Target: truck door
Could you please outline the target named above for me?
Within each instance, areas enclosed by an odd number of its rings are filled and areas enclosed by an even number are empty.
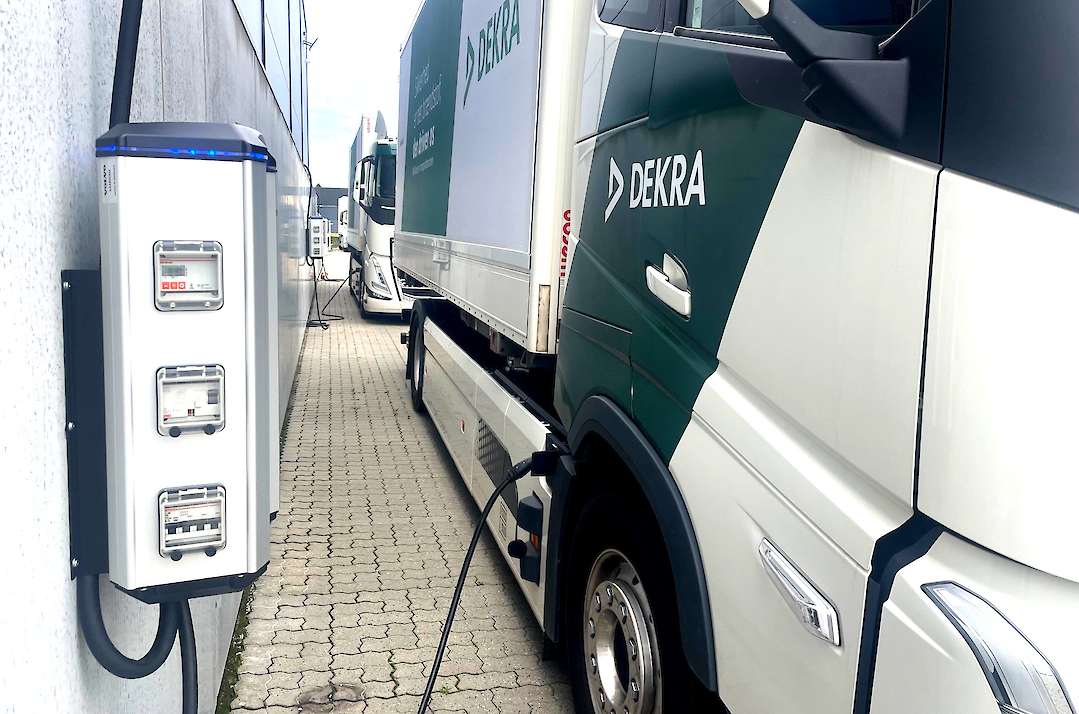
[[[732,712],[853,711],[862,676],[863,634],[867,587],[877,541],[913,516],[914,465],[933,220],[939,164],[947,0],[924,2],[812,0],[796,2],[820,24],[875,35],[890,53],[919,49],[912,61],[911,115],[906,135],[893,142],[870,142],[824,125],[806,106],[801,71],[735,1],[671,0],[658,39],[646,118],[595,144],[580,235],[581,245],[624,247],[617,260],[628,294],[621,323],[632,335],[630,358],[632,415],[669,465],[689,509],[704,561],[714,631],[721,698]],[[576,287],[571,273],[566,307]],[[616,102],[609,87],[602,106]]]
[[[601,393],[616,402],[627,414],[631,411],[630,339],[639,307],[632,288],[637,272],[639,227],[636,214],[604,212],[610,200],[611,208],[629,187],[611,157],[625,153],[625,146],[647,120],[649,96],[662,18],[663,0],[595,0],[589,4],[588,31],[576,144],[572,232],[580,241],[573,255],[572,279],[567,279],[560,331],[556,407],[567,424],[579,406],[590,394]]]

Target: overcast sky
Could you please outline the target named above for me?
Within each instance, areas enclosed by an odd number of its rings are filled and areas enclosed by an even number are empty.
[[[315,182],[325,186],[346,187],[348,179],[348,152],[359,126],[360,118],[365,111],[381,110],[386,118],[390,137],[397,134],[398,90],[400,47],[404,42],[421,0],[305,0],[304,6],[308,29],[308,40],[318,42],[309,52],[309,117],[311,168]]]

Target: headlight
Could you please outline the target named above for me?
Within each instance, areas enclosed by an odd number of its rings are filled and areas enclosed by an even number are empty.
[[[1054,668],[1024,635],[990,604],[954,582],[923,585],[923,589],[960,632],[974,653],[986,677],[1003,714],[1075,714],[1064,688]]]
[[[367,274],[369,283],[368,287],[375,290],[386,293],[388,296],[391,292],[387,281],[381,269],[375,260],[370,260],[369,265],[370,269]]]

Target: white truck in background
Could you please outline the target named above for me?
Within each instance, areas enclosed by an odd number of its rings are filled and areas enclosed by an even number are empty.
[[[416,301],[405,340],[413,406],[430,415],[474,500],[483,505],[512,465],[541,449],[561,453],[554,473],[532,473],[505,492],[486,523],[551,645],[565,649],[577,714],[725,713],[744,714],[1075,714],[1079,675],[1079,567],[1073,520],[1079,492],[1073,453],[1079,381],[1074,370],[1079,174],[1077,80],[1045,72],[1079,51],[1079,5],[959,0],[431,0],[422,6],[401,55],[394,264],[440,297]],[[1039,38],[1015,52],[1003,37]]]
[[[347,250],[346,241],[346,232],[348,228],[348,221],[350,196],[347,194],[338,199],[337,207],[338,243],[338,248],[342,250]]]
[[[384,115],[380,112],[364,114],[350,152],[349,185],[347,220],[342,247],[351,254],[349,289],[358,302],[362,315],[377,314],[406,315],[411,309],[416,296],[428,296],[432,293],[414,281],[399,274],[394,265],[394,223],[397,141],[388,137]]]

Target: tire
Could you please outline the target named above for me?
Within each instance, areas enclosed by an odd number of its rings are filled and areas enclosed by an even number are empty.
[[[361,316],[365,320],[370,320],[372,314],[364,308],[364,296],[366,291],[364,283],[361,283],[360,293],[357,299]]]
[[[688,667],[682,650],[672,572],[659,528],[643,497],[631,491],[602,491],[592,496],[584,507],[572,536],[564,616],[571,682],[577,714],[654,714],[717,711],[718,702],[714,694],[709,696]]]
[[[413,310],[409,334],[409,339],[407,363],[407,377],[410,387],[410,395],[413,408],[419,415],[426,412],[422,399],[425,365],[425,355],[423,329],[426,313],[425,309],[421,305],[416,305]]]

